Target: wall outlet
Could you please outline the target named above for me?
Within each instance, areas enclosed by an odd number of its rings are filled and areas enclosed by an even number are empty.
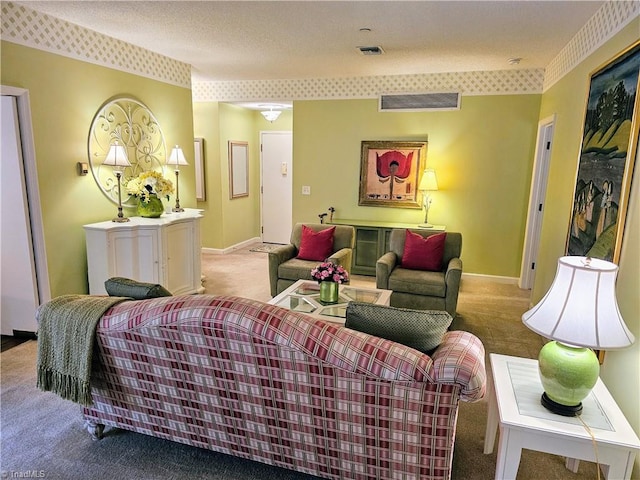
[[[311,193],[311,187],[309,186],[302,186],[302,195],[310,195]]]

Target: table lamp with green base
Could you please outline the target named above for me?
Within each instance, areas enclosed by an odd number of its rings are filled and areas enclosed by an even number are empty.
[[[625,325],[618,308],[615,293],[615,282],[618,269],[617,265],[607,261],[585,257],[569,256],[559,258],[556,276],[550,289],[541,301],[522,316],[523,323],[534,332],[552,340],[541,349],[539,356],[539,372],[544,392],[541,398],[542,406],[555,413],[566,416],[580,415],[582,411],[582,400],[588,395],[598,379],[600,366],[598,359],[592,349],[603,350],[623,348],[634,343],[634,336]]]

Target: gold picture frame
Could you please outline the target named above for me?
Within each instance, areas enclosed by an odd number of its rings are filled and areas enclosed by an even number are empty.
[[[637,94],[640,84],[640,40],[591,73],[582,134],[582,140],[575,185],[571,218],[566,241],[566,255],[593,257],[618,263],[621,249],[632,176],[638,143],[639,121],[638,117],[640,98]]]
[[[359,206],[376,206],[421,209],[418,188],[422,165],[426,162],[427,141],[362,141],[359,199]]]

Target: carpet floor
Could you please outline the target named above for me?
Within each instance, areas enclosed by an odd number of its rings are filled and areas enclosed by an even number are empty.
[[[51,393],[39,391],[35,386],[36,341],[29,341],[0,353],[1,406],[1,438],[0,477],[5,478],[37,478],[75,480],[129,479],[152,480],[194,479],[213,480],[310,480],[314,477],[238,458],[118,429],[107,428],[102,441],[93,441],[85,431],[80,407]],[[473,277],[464,277],[462,283],[457,315],[452,328],[470,331],[482,340],[488,353],[492,352],[534,358],[545,341],[522,325],[519,317],[529,306],[529,293],[509,284]],[[238,295],[265,301],[269,299],[267,254],[253,251],[249,247],[226,255],[204,254],[202,262],[206,293]],[[474,404],[461,403],[459,414],[452,476],[454,480],[483,480],[493,478],[497,454],[483,455],[483,447],[487,405],[486,399]],[[597,479],[596,464],[582,461],[576,474],[565,469],[563,457],[524,450],[522,456],[517,480]],[[374,286],[376,280],[370,277],[352,276],[353,285]]]

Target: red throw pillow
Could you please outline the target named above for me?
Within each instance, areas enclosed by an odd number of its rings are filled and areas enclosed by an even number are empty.
[[[435,234],[425,238],[418,234],[414,233],[406,229],[405,245],[402,260],[402,267],[409,269],[433,271],[440,271],[442,268],[442,260],[444,252],[444,245],[446,237],[446,233]]]
[[[303,224],[299,253],[298,252],[297,258],[307,260],[323,261],[333,253],[333,243],[335,226],[317,232]]]

